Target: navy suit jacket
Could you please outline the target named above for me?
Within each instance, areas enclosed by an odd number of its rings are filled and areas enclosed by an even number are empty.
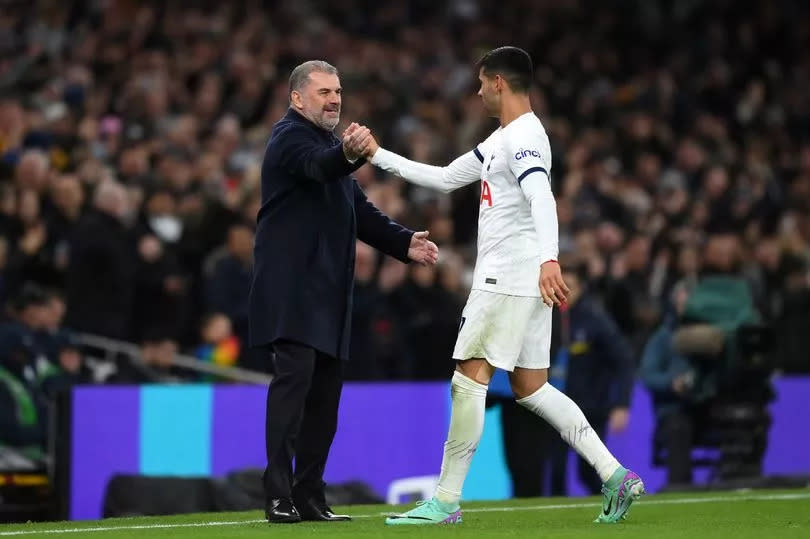
[[[319,127],[291,109],[274,127],[265,152],[261,177],[262,205],[258,215],[254,254],[254,267],[249,304],[250,345],[260,346],[282,339],[296,341],[336,358],[348,359],[350,338],[356,238],[405,263],[413,232],[394,222],[370,203],[351,175],[365,161],[348,162],[344,155],[341,143],[334,134]]]

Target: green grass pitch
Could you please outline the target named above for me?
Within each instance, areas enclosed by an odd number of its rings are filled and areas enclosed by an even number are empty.
[[[606,537],[659,538],[757,538],[810,538],[810,490],[719,492],[692,494],[671,494],[646,496],[634,505],[628,520],[620,524],[604,525],[591,523],[601,507],[599,498],[549,498],[467,503],[463,505],[464,523],[451,526],[390,527],[383,524],[385,513],[403,508],[380,505],[341,508],[355,517],[352,522],[330,523],[302,523],[290,525],[267,525],[260,512],[222,513],[34,524],[0,525],[0,539],[11,537],[29,538],[40,537],[141,539],[162,538],[283,538],[321,537],[338,538],[418,537],[602,538]]]

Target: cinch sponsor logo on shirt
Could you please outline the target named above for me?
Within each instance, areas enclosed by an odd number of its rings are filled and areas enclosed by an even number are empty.
[[[525,150],[521,148],[515,155],[515,159],[518,160],[528,156],[537,157],[541,156],[540,152],[535,150]]]

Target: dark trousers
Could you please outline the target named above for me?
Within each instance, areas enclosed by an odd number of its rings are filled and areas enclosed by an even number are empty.
[[[329,451],[337,428],[338,408],[342,386],[342,362],[305,345],[286,341],[277,341],[265,350],[272,356],[274,377],[268,390],[266,421],[266,440],[267,466],[264,476],[265,497],[268,501],[276,498],[314,499],[324,500],[324,488],[323,475]],[[293,458],[295,458],[295,472],[293,475]]]
[[[679,485],[692,484],[692,463],[691,454],[696,426],[695,416],[691,412],[676,411],[663,416],[660,420],[660,427],[663,431],[663,440],[666,451],[666,462],[668,473],[668,485]]]
[[[543,495],[546,478],[550,481],[549,494],[553,496],[564,496],[566,492],[565,476],[568,447],[562,440],[558,432],[545,421],[511,399],[506,398],[498,400],[501,404],[503,439],[507,464],[512,480],[514,497],[535,497]]]

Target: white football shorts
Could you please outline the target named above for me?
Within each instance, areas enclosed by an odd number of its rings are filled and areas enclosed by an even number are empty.
[[[481,290],[472,290],[463,311],[459,332],[453,354],[453,359],[460,360],[475,358],[485,358],[491,365],[511,372],[516,367],[531,369],[541,369],[548,368],[550,364],[550,348],[552,317],[552,308],[545,305],[539,297],[514,296]]]

